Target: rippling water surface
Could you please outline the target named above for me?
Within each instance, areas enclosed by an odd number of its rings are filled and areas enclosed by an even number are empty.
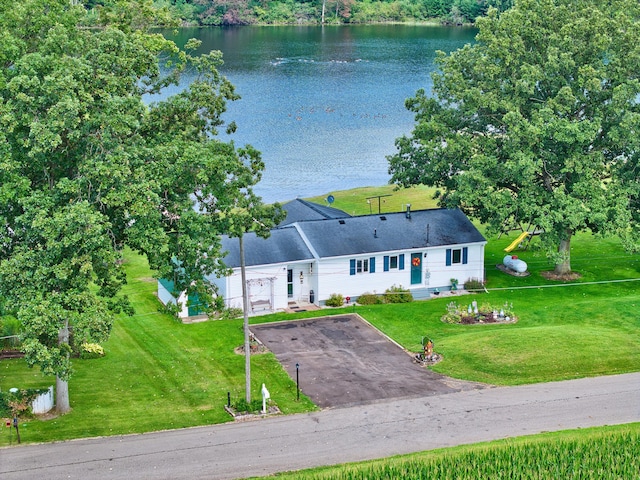
[[[389,180],[386,156],[395,153],[394,139],[411,132],[414,122],[412,114],[404,108],[404,102],[420,88],[430,91],[436,50],[451,51],[473,41],[476,31],[472,29],[422,26],[377,25],[372,26],[310,27],[261,27],[182,29],[175,38],[179,44],[194,36],[203,41],[202,51],[219,50],[223,51],[224,65],[219,69],[235,86],[242,99],[230,104],[224,119],[237,122],[238,130],[232,137],[237,145],[251,144],[261,151],[266,167],[263,178],[255,190],[268,202],[289,200],[293,198],[323,194],[333,190],[384,184]]]

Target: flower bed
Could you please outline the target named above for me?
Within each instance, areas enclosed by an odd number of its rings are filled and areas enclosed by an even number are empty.
[[[474,300],[470,305],[461,307],[457,302],[450,302],[447,306],[447,313],[440,319],[445,323],[470,325],[471,324],[494,323],[514,323],[517,319],[513,312],[513,305],[506,302],[502,307],[495,307],[487,303],[478,306],[477,302]]]

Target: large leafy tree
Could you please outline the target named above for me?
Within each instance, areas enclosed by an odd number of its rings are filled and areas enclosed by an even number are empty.
[[[487,18],[478,19],[477,43],[447,55],[440,53],[437,60],[441,71],[434,75],[433,97],[420,90],[406,105],[416,116],[416,125],[411,137],[397,139],[398,152],[389,158],[392,181],[402,185],[425,184],[442,188],[441,205],[459,207],[488,225],[493,233],[517,223],[536,225],[543,231],[542,244],[554,261],[559,275],[570,272],[570,242],[576,231],[621,235],[629,247],[636,245],[633,227],[638,211],[638,190],[637,177],[640,123],[640,3],[634,0],[519,0],[508,12],[489,11]]]
[[[259,227],[263,232],[277,218],[277,208],[266,206],[251,192],[263,169],[259,153],[249,146],[241,148],[217,138],[226,102],[237,98],[232,85],[215,69],[221,62],[219,51],[195,57],[188,53],[198,45],[192,41],[182,50],[158,34],[149,33],[145,26],[158,20],[146,1],[121,1],[101,8],[102,29],[79,28],[85,11],[67,0],[0,1],[0,297],[25,325],[24,346],[27,362],[57,376],[57,409],[62,412],[69,410],[68,380],[72,372],[70,354],[83,342],[102,342],[108,337],[115,313],[131,308],[119,292],[125,280],[121,265],[125,246],[147,255],[152,268],[176,280],[176,289],[197,290],[201,297],[212,299],[212,287],[204,283],[203,276],[226,269],[220,261],[219,233]],[[192,79],[189,87],[163,101],[145,105],[142,96],[159,92],[171,83],[176,84],[186,70]]]

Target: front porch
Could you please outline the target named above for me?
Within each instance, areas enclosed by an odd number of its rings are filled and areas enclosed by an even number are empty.
[[[297,301],[289,301],[286,309],[285,310],[286,313],[292,313],[310,311],[319,310],[320,307],[312,303],[302,300]]]

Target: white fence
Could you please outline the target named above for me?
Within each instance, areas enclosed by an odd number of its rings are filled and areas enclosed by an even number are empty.
[[[54,404],[53,386],[50,386],[47,392],[39,395],[33,400],[32,405],[32,410],[34,414],[40,414],[45,413],[49,411],[53,408]]]

